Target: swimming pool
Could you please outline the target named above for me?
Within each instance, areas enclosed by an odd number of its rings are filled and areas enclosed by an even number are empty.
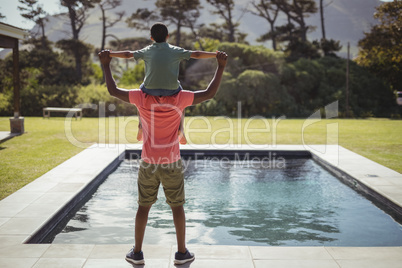
[[[186,161],[186,194],[187,242],[197,244],[230,245],[314,246],[402,246],[402,227],[388,215],[374,205],[364,197],[340,182],[331,174],[310,158],[286,159],[285,166],[275,165],[271,159],[265,161],[239,161],[216,158],[207,160]],[[125,244],[135,242],[133,238],[137,191],[136,183],[138,167],[137,160],[125,160],[105,181],[85,204],[81,208],[70,215],[70,219],[59,225],[58,230],[44,240],[45,243],[66,243]],[[176,238],[170,209],[164,201],[163,191],[159,190],[159,199],[151,210],[144,243],[149,244],[172,243]]]

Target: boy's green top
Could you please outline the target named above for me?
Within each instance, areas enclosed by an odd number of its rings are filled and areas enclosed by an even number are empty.
[[[179,70],[179,62],[184,59],[188,60],[190,58],[192,51],[168,44],[167,42],[159,43],[156,42],[140,50],[132,51],[133,55],[136,60],[143,59],[145,62],[145,71],[144,86],[148,89],[160,89],[177,90],[180,84],[178,80]]]

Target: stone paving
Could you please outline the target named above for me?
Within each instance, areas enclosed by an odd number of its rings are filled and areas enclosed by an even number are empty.
[[[42,227],[50,223],[53,216],[62,214],[64,205],[75,200],[75,196],[104,174],[107,166],[118,163],[119,159],[124,159],[125,149],[140,149],[140,145],[111,145],[97,144],[79,153],[8,197],[0,201],[0,267],[133,267],[124,260],[125,254],[133,245],[23,244],[35,236]],[[193,268],[202,267],[287,267],[343,267],[385,268],[402,267],[402,247],[276,247],[191,245],[188,248],[196,254],[196,261],[180,266]],[[325,165],[329,163],[337,168],[335,172],[339,172],[341,176],[349,177],[376,191],[396,205],[402,208],[402,175],[337,145],[321,146],[282,145],[272,146],[252,146],[253,150],[310,151],[315,159]],[[175,248],[174,244],[165,246],[153,245],[144,245],[144,252],[146,263],[145,267],[173,267],[173,259]],[[241,145],[228,146],[222,145],[210,149],[234,150],[251,149],[251,146]],[[206,149],[210,145],[187,145],[180,147],[184,150],[193,149]]]
[[[17,134],[5,131],[0,131],[0,143],[12,138],[19,135],[21,134]]]

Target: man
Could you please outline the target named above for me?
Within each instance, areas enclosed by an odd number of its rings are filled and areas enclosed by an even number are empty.
[[[121,89],[117,87],[110,70],[110,51],[106,50],[98,54],[104,69],[105,77],[108,90],[111,95],[123,101],[136,105],[141,117],[142,123],[144,140],[138,177],[138,208],[135,221],[135,246],[126,254],[126,261],[135,264],[144,264],[144,259],[142,249],[144,235],[150,208],[156,201],[160,183],[162,183],[167,202],[172,209],[178,248],[175,257],[174,264],[182,264],[194,260],[194,254],[189,252],[185,245],[185,214],[183,206],[185,202],[184,189],[184,179],[178,141],[177,137],[182,113],[187,106],[194,105],[213,98],[218,90],[227,60],[227,54],[223,52],[217,52],[216,57],[218,65],[213,78],[205,90],[193,92],[183,90],[172,96],[151,96],[138,89],[132,90]]]
[[[141,84],[140,89],[149,95],[156,96],[169,96],[176,95],[182,88],[178,79],[180,62],[191,58],[196,59],[216,58],[216,52],[194,51],[187,50],[180,47],[170,45],[168,42],[169,32],[167,26],[160,22],[153,24],[150,30],[151,39],[154,43],[142,49],[134,51],[110,51],[110,57],[127,58],[135,58],[136,61],[143,59],[145,63],[145,72],[144,83]],[[184,115],[181,121],[179,132],[180,144],[186,144],[183,127],[184,123]],[[139,129],[137,137],[138,140],[142,140],[142,129],[141,122],[139,119]]]

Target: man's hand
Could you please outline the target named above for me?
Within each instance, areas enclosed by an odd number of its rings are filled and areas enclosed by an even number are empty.
[[[112,58],[110,56],[110,51],[108,50],[102,50],[102,51],[98,53],[99,58],[102,65],[109,65],[110,62]]]
[[[123,101],[130,103],[129,96],[129,91],[127,90],[118,88],[113,78],[110,68],[110,63],[111,59],[109,50],[102,50],[102,51],[98,53],[99,58],[101,63],[103,67],[106,84],[108,90],[111,96],[115,97]]]
[[[226,65],[227,61],[227,57],[228,57],[226,53],[221,51],[217,51],[216,56],[218,64],[219,67],[223,67],[223,69]]]

